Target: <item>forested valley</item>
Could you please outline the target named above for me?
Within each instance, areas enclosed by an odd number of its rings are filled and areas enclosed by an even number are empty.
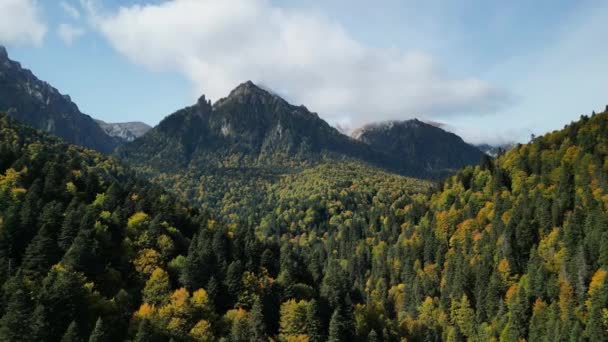
[[[488,157],[437,184],[387,173],[357,161],[325,162],[259,187],[238,188],[240,183],[229,185],[221,204],[209,209],[197,208],[141,177],[115,159],[67,143],[23,125],[4,115],[0,119],[0,264],[1,300],[0,341],[262,341],[270,339],[281,341],[601,341],[607,339],[608,317],[608,113],[599,113],[518,146],[494,159]]]

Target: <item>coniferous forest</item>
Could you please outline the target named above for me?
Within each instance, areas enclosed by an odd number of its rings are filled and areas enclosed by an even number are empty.
[[[231,188],[215,207],[197,208],[192,199],[144,180],[144,176],[111,157],[73,145],[19,123],[4,114],[0,119],[0,233],[1,297],[0,340],[5,341],[299,341],[602,341],[608,338],[608,113],[580,117],[578,121],[493,158],[484,157],[478,165],[466,167],[439,183],[398,176],[355,161],[322,162],[259,187]]]

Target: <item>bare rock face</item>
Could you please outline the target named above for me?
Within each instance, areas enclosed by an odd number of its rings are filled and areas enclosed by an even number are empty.
[[[68,95],[64,95],[47,83],[39,79],[29,70],[24,68],[19,63],[9,59],[6,49],[0,46],[0,111],[5,112],[20,121],[58,136],[71,143],[80,145],[110,154],[117,145],[117,141],[103,131],[91,117],[81,112]]]

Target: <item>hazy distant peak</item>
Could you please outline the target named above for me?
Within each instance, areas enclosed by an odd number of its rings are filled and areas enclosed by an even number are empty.
[[[145,123],[137,121],[132,122],[114,123],[107,123],[101,120],[95,120],[99,125],[107,134],[124,142],[128,142],[132,141],[148,132],[152,127]]]
[[[363,134],[367,132],[374,131],[387,131],[391,130],[395,128],[416,128],[420,127],[424,125],[436,127],[436,126],[428,124],[416,118],[412,119],[406,120],[391,120],[379,122],[370,123],[363,126],[353,131],[351,137],[355,139],[360,140]]]

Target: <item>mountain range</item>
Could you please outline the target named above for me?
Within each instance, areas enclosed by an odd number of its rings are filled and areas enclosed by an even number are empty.
[[[168,116],[152,129],[144,123],[106,123],[81,113],[71,99],[34,75],[18,63],[9,59],[5,49],[0,48],[0,109],[21,121],[59,136],[71,142],[110,154],[118,147],[115,154],[137,165],[143,165],[159,172],[206,168],[268,168],[287,171],[315,165],[325,160],[353,159],[404,175],[436,179],[449,174],[463,166],[477,163],[483,154],[453,134],[416,120],[372,125],[362,128],[356,138],[346,136],[305,107],[292,105],[278,96],[248,81],[238,86],[226,97],[212,104],[203,95],[196,104],[178,111]]]

